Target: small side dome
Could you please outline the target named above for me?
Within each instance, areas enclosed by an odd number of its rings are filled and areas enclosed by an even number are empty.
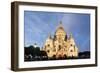
[[[38,47],[37,43],[33,43],[35,44],[33,45],[35,48]]]

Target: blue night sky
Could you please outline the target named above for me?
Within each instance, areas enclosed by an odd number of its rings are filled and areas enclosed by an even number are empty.
[[[69,13],[65,12],[67,13],[55,12],[47,12],[31,11],[24,11],[24,35],[25,35],[24,39],[24,43],[25,47],[32,45],[35,43],[37,43],[38,46],[43,47],[44,44],[46,39],[47,39],[49,33],[50,34],[52,35],[52,38],[54,34],[58,25],[59,25],[59,22],[62,21],[62,24],[68,36],[69,36],[70,32],[73,36],[76,44],[79,49],[79,51],[89,51],[90,49],[90,14],[74,13]]]

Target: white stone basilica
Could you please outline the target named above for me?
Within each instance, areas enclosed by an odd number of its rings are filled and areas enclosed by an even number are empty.
[[[78,49],[76,45],[73,37],[71,33],[70,36],[68,36],[64,29],[62,25],[62,23],[61,21],[57,29],[53,38],[52,39],[51,35],[49,35],[44,44],[43,50],[46,51],[46,52],[49,58],[50,57],[55,57],[57,58],[62,57],[60,58],[67,57],[78,57]]]

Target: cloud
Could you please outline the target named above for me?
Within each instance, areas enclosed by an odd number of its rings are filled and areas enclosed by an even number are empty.
[[[33,44],[34,41],[34,43],[39,41],[40,41],[39,43],[40,45],[41,47],[42,44],[47,37],[47,34],[50,32],[47,30],[51,30],[51,28],[49,26],[49,24],[45,23],[45,19],[44,21],[38,16],[31,13],[28,13],[28,11],[25,15],[25,45]],[[40,42],[41,42],[42,42],[41,45]],[[44,38],[45,38],[45,39],[44,39]]]
[[[68,35],[71,33],[72,33],[76,43],[80,49],[81,50],[85,50],[84,48],[88,47],[87,45],[89,45],[90,41],[90,40],[88,40],[90,38],[90,29],[89,16],[88,14],[84,14],[68,13],[63,13],[51,12],[53,13],[49,12],[38,12],[30,11],[26,11],[25,14],[25,21],[24,19],[25,27],[25,45],[29,45],[34,43],[37,42],[39,46],[43,46],[43,45],[45,41],[48,36],[49,33],[53,35],[51,36],[53,36],[56,30],[56,28],[59,24],[60,19],[61,20],[63,24],[63,26]],[[86,39],[87,41],[88,39],[87,43],[86,45],[86,41]]]

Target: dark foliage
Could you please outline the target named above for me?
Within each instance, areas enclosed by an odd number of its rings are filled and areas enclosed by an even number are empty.
[[[24,50],[24,60],[27,61],[33,61],[40,60],[44,60],[48,58],[47,55],[48,54],[44,51],[40,51],[40,48],[38,47],[34,48],[36,47],[30,46],[29,47],[25,47]]]
[[[79,58],[90,58],[90,51],[85,51],[83,52],[79,52]]]
[[[30,47],[25,47],[24,50],[24,61],[37,61],[50,60],[59,60],[72,59],[85,59],[90,58],[90,51],[79,52],[79,53],[78,57],[66,57],[66,55],[62,58],[63,57],[59,58],[61,57],[57,58],[56,58],[55,54],[54,56],[50,58],[48,57],[46,52],[45,51],[41,51],[39,47],[29,46]]]

